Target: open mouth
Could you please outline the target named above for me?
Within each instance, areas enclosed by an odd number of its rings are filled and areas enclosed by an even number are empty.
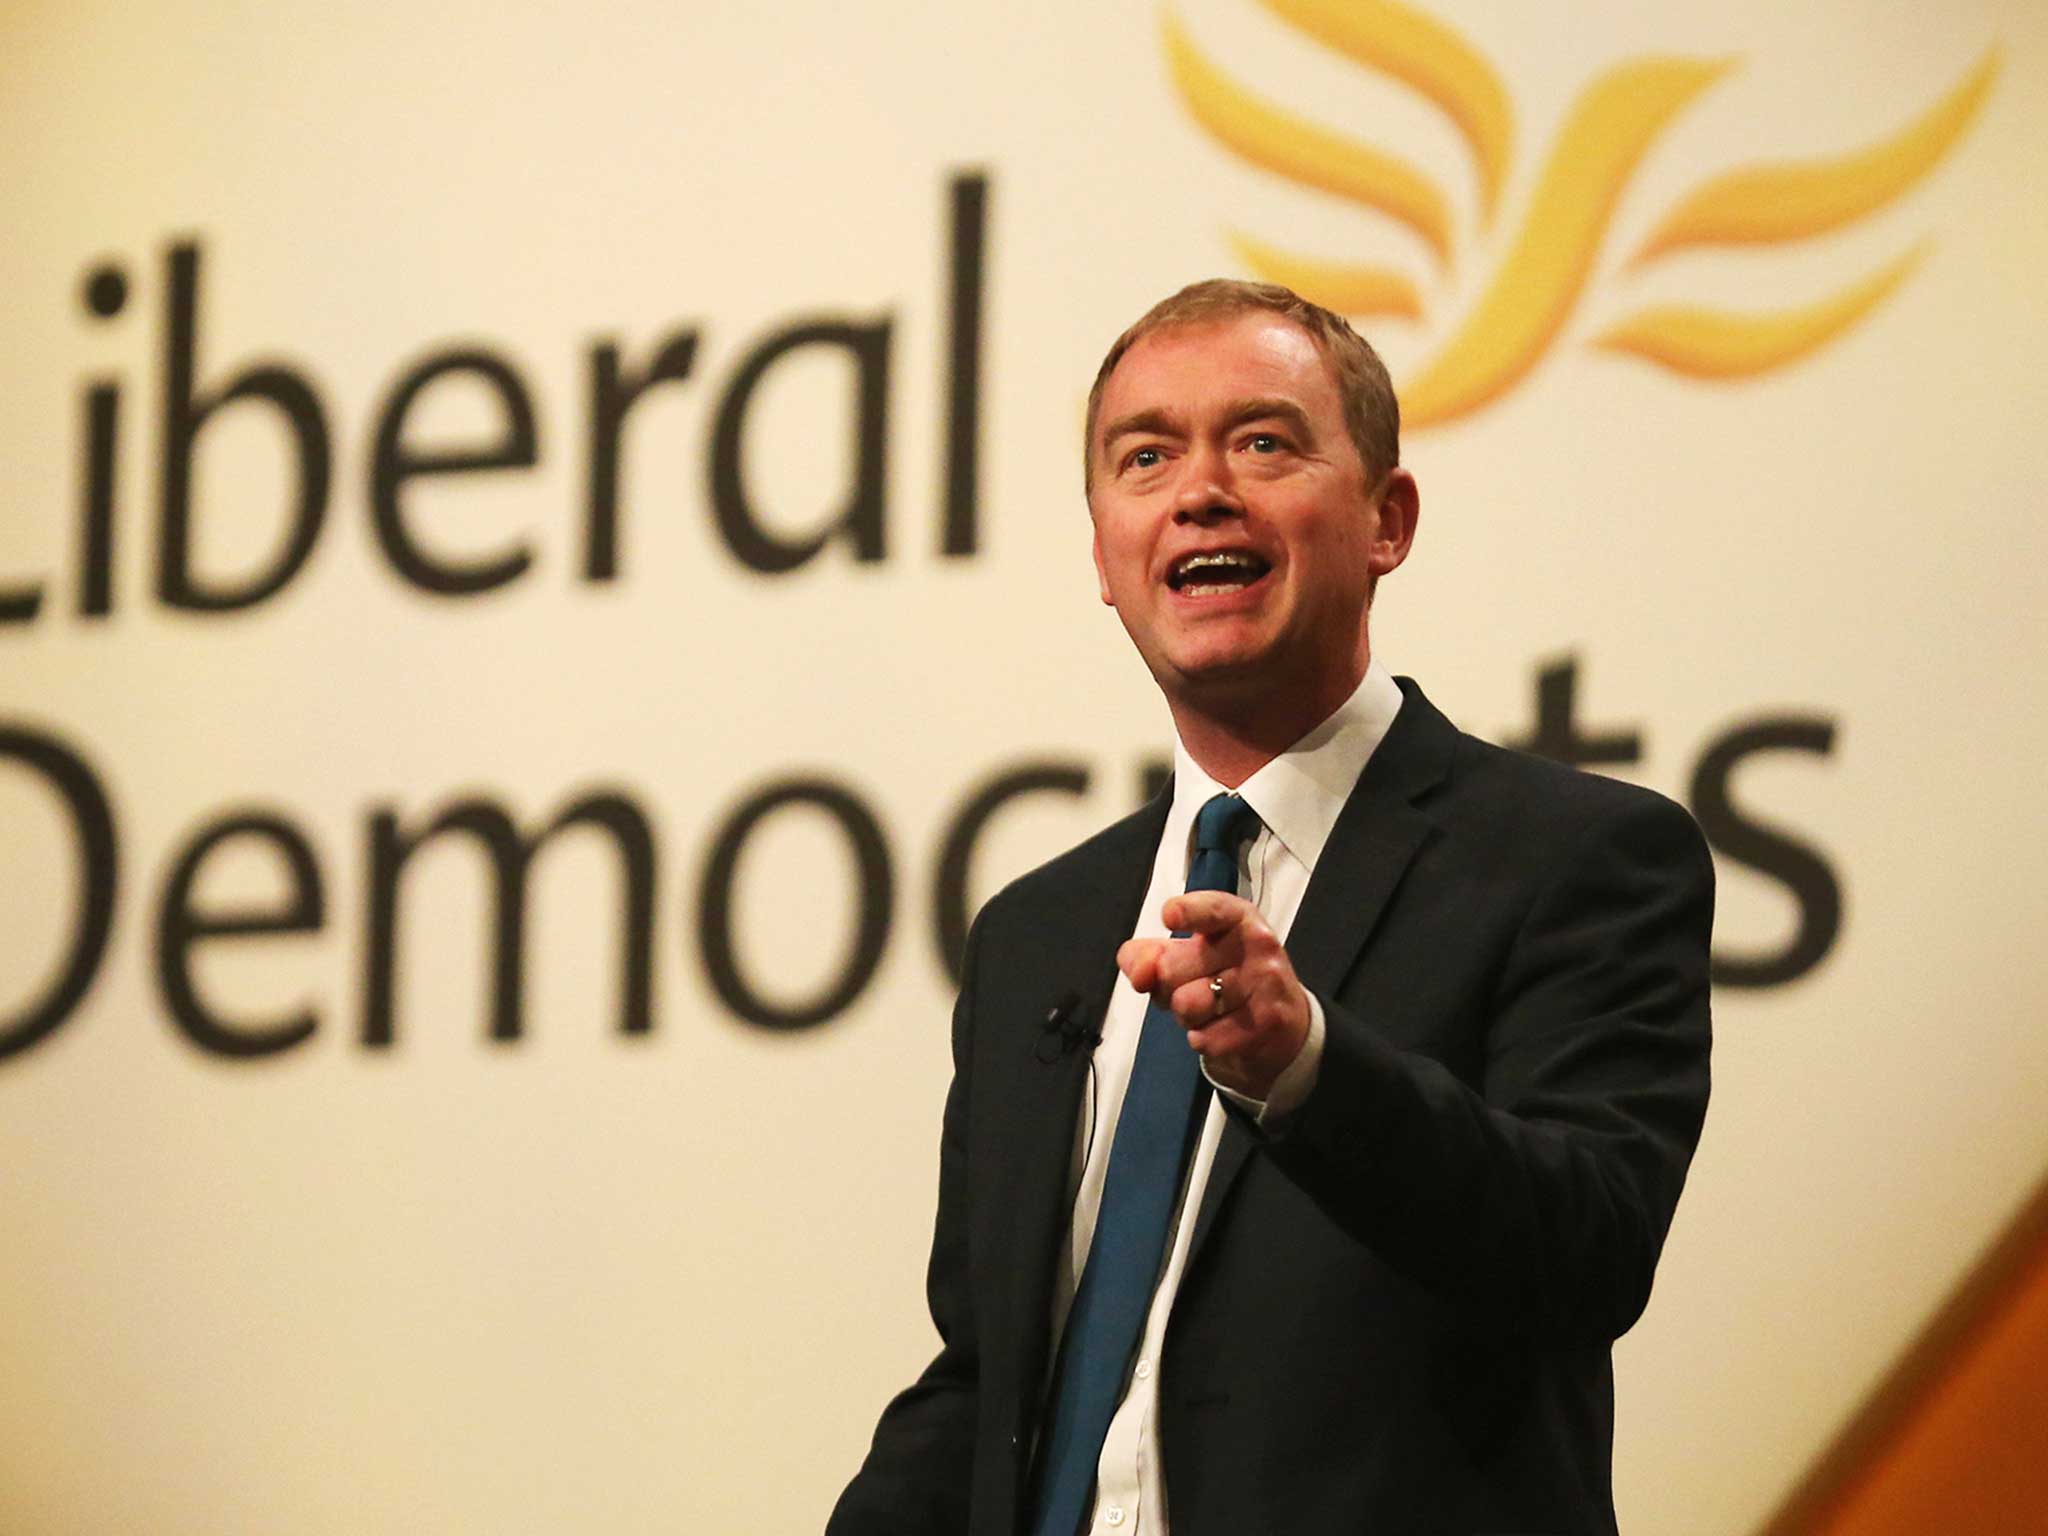
[[[1166,578],[1169,588],[1179,594],[1194,597],[1214,596],[1240,591],[1258,581],[1270,571],[1270,563],[1247,550],[1201,552],[1182,557],[1171,565]]]

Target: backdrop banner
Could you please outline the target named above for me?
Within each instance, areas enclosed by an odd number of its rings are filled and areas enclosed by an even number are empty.
[[[1080,480],[1080,413],[1102,351],[1154,299],[1210,274],[1278,278],[1351,315],[1394,369],[1425,513],[1414,558],[1379,590],[1375,651],[1471,731],[1660,789],[1693,810],[1718,859],[1715,1102],[1646,1319],[1618,1346],[1617,1502],[1634,1536],[1844,1530],[1816,1484],[1893,1443],[1867,1427],[1991,1336],[1930,1326],[2000,1239],[2000,1297],[2041,1247],[2020,1215],[2048,1166],[2044,667],[2048,11],[2020,0],[1912,8],[1827,0],[1517,8],[1494,0],[1165,0],[1164,4],[667,6],[113,5],[18,3],[0,21],[7,349],[0,366],[0,1223],[0,1529],[30,1533],[815,1531],[887,1400],[935,1347],[922,1307],[953,976],[971,913],[999,885],[1139,803],[1170,759],[1166,711],[1095,587]]]

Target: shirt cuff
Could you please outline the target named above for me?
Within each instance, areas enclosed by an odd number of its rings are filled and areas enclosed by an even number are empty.
[[[1219,1094],[1253,1119],[1259,1129],[1275,1133],[1304,1102],[1315,1086],[1326,1036],[1326,1024],[1322,1004],[1313,992],[1308,992],[1310,1015],[1308,1031],[1300,1051],[1276,1079],[1264,1101],[1241,1093],[1218,1082],[1207,1073],[1207,1062],[1203,1063],[1203,1074]]]

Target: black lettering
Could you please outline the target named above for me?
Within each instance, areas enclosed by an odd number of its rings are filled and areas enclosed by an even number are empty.
[[[202,1050],[232,1058],[272,1056],[302,1043],[316,1032],[319,1017],[310,1005],[275,1021],[235,1021],[213,1010],[200,998],[192,976],[192,951],[200,942],[238,937],[266,937],[317,932],[324,922],[324,893],[319,869],[312,848],[298,828],[280,815],[246,812],[211,821],[191,840],[176,861],[166,882],[157,931],[157,981],[174,1023]],[[290,897],[280,908],[246,907],[233,910],[205,910],[194,904],[194,893],[204,861],[221,845],[237,839],[255,839],[275,851],[290,876]]]
[[[853,1003],[869,983],[884,954],[893,910],[894,880],[888,849],[877,821],[862,801],[831,781],[804,778],[772,783],[746,800],[720,828],[700,883],[698,936],[701,958],[718,996],[735,1015],[751,1025],[776,1030],[804,1029],[829,1021]],[[732,933],[732,893],[739,860],[750,835],[770,815],[795,804],[823,809],[840,825],[855,853],[859,880],[859,920],[853,942],[836,977],[816,997],[787,1007],[763,998],[739,971]]]
[[[1735,770],[1747,757],[1760,752],[1790,750],[1829,756],[1833,747],[1834,723],[1818,718],[1775,717],[1756,720],[1727,731],[1710,743],[1696,767],[1691,784],[1691,804],[1711,847],[1783,885],[1796,903],[1798,919],[1792,938],[1777,952],[1730,956],[1717,951],[1712,959],[1712,979],[1717,986],[1762,987],[1786,984],[1815,968],[1833,947],[1841,928],[1843,903],[1840,883],[1822,853],[1779,829],[1745,815],[1732,799],[1730,789]]]
[[[102,617],[112,612],[113,592],[114,515],[117,471],[116,447],[119,416],[119,387],[114,381],[104,381],[91,386],[85,397],[87,451],[83,491],[78,611],[83,616]]]
[[[421,830],[404,830],[391,810],[375,812],[371,822],[369,860],[369,912],[361,1036],[364,1046],[388,1048],[395,1039],[394,1002],[397,969],[398,883],[406,863],[421,846],[444,833],[461,831],[482,845],[494,877],[490,1038],[501,1042],[518,1041],[523,1031],[523,972],[526,884],[529,867],[540,847],[566,828],[581,825],[608,831],[620,855],[623,889],[621,924],[619,1029],[626,1034],[645,1034],[652,1028],[652,933],[654,917],[656,851],[652,832],[640,808],[623,793],[593,792],[574,802],[536,835],[522,835],[499,804],[481,798],[456,802]]]
[[[1641,734],[1635,727],[1581,734],[1576,720],[1577,656],[1569,654],[1541,667],[1537,676],[1536,723],[1528,737],[1505,744],[1574,767],[1636,764],[1642,759],[1643,750]]]
[[[63,799],[70,814],[77,843],[80,897],[68,953],[51,987],[18,1014],[0,1019],[0,1060],[26,1050],[63,1025],[93,984],[111,930],[117,887],[117,840],[110,806],[94,771],[75,753],[55,739],[21,726],[0,725],[0,759],[11,759],[42,775]]]
[[[710,496],[721,533],[730,551],[749,568],[767,575],[795,570],[816,556],[837,532],[850,539],[856,560],[870,562],[884,559],[884,494],[886,482],[887,412],[892,322],[886,318],[864,325],[826,319],[799,323],[771,334],[753,348],[726,387],[717,409],[709,463]],[[793,541],[777,538],[761,525],[743,481],[743,452],[747,411],[757,386],[779,360],[800,349],[815,346],[843,348],[855,362],[854,460],[856,481],[844,508],[813,536]]]
[[[979,435],[987,185],[986,173],[956,175],[951,184],[949,271],[949,334],[944,475],[945,494],[942,552],[948,556],[970,556],[977,550]]]
[[[592,581],[615,579],[618,573],[617,532],[621,469],[621,438],[627,413],[643,393],[660,382],[687,380],[693,367],[698,335],[693,329],[668,337],[644,372],[628,373],[622,369],[618,347],[608,341],[593,348],[590,360],[590,420],[589,487],[586,528],[585,576]]]
[[[394,387],[382,411],[374,439],[370,472],[373,522],[380,544],[394,569],[414,587],[440,596],[462,596],[489,590],[515,580],[532,565],[532,552],[526,544],[516,544],[496,557],[460,562],[434,557],[413,536],[406,524],[402,495],[406,482],[415,478],[531,468],[539,458],[536,418],[527,390],[512,366],[495,355],[477,348],[430,355],[407,372]],[[503,428],[494,442],[457,448],[413,449],[405,440],[406,417],[418,397],[436,381],[452,374],[469,374],[489,385],[503,411]]]
[[[33,622],[40,610],[43,590],[41,582],[30,582],[0,587],[0,624],[17,624]]]
[[[1087,793],[1091,777],[1084,766],[1058,763],[1029,763],[1000,774],[975,789],[951,820],[943,840],[933,885],[936,942],[941,962],[955,987],[959,986],[970,918],[968,886],[972,860],[982,834],[992,817],[1007,803],[1028,794],[1050,791],[1076,797]]]
[[[87,309],[95,318],[108,319],[115,317],[124,309],[129,294],[126,273],[116,264],[108,263],[95,268],[89,275],[81,293]]]
[[[220,612],[255,606],[276,593],[294,577],[312,551],[326,512],[330,481],[330,458],[324,411],[314,390],[300,375],[277,363],[250,367],[214,393],[195,396],[200,251],[195,243],[182,243],[170,249],[168,319],[163,365],[163,416],[157,592],[166,605],[187,610]],[[193,451],[198,435],[219,410],[238,401],[266,401],[282,413],[297,449],[298,493],[285,545],[269,566],[238,583],[205,583],[191,570]]]
[[[116,495],[117,467],[116,450],[119,415],[119,382],[111,378],[94,383],[85,395],[86,449],[82,497],[79,613],[89,617],[102,617],[112,611],[113,520]],[[129,292],[124,270],[108,263],[90,273],[83,295],[88,311],[101,320],[113,318],[124,309]]]

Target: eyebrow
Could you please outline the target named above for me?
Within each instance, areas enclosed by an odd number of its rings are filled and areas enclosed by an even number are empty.
[[[1115,420],[1103,428],[1100,435],[1100,445],[1105,450],[1119,438],[1134,434],[1171,435],[1182,429],[1174,417],[1166,411],[1158,408],[1147,408]]]
[[[1223,418],[1227,427],[1233,428],[1256,420],[1271,419],[1283,422],[1304,439],[1312,438],[1313,432],[1305,411],[1293,401],[1277,397],[1254,397],[1232,402],[1226,407]]]

